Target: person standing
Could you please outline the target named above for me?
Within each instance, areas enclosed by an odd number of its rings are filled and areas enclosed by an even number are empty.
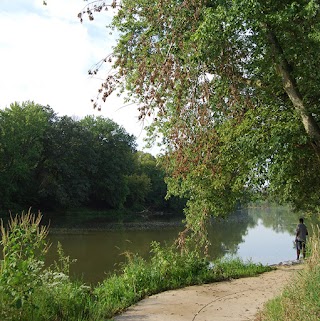
[[[297,260],[299,260],[301,251],[302,249],[303,258],[305,258],[306,254],[306,238],[308,234],[308,231],[303,219],[304,218],[300,218],[299,220],[299,224],[297,225],[296,232],[296,240],[295,238],[297,253]]]

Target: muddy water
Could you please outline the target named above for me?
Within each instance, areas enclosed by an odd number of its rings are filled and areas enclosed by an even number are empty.
[[[209,227],[209,237],[211,242],[210,255],[212,259],[223,257],[237,256],[245,260],[267,264],[273,264],[288,260],[295,259],[295,249],[293,248],[294,232],[298,219],[297,215],[284,208],[276,208],[268,209],[254,208],[244,212],[240,212],[225,221],[213,221]],[[89,283],[95,283],[100,281],[108,274],[119,268],[124,261],[126,252],[138,253],[145,258],[149,256],[151,242],[156,241],[163,243],[172,243],[182,228],[181,226],[167,227],[158,226],[145,230],[129,230],[123,229],[112,231],[89,231],[73,233],[53,233],[49,235],[52,245],[49,255],[49,263],[56,259],[56,251],[57,241],[61,243],[66,255],[78,260],[71,267],[71,275]],[[305,224],[311,223],[306,219]]]

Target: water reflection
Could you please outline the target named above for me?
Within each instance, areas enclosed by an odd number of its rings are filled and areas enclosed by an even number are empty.
[[[250,216],[257,222],[261,220],[264,227],[269,228],[273,230],[278,233],[282,233],[286,232],[294,234],[294,232],[300,216],[300,214],[292,212],[292,210],[288,207],[271,207],[262,209],[256,208],[249,208],[248,211]]]
[[[259,262],[263,264],[276,264],[283,261],[294,260],[296,256],[295,241],[295,230],[301,214],[292,212],[289,207],[271,207],[269,208],[250,208],[248,211],[249,215],[255,222],[254,226],[249,228],[243,240],[239,245],[236,255],[245,260],[250,260],[254,262]],[[313,231],[313,227],[319,225],[319,219],[316,215],[312,217],[305,217],[305,222],[308,227],[310,236],[312,236]]]
[[[211,244],[209,251],[209,255],[213,260],[222,257],[227,253],[230,255],[235,255],[238,250],[238,245],[244,241],[244,238],[247,234],[249,228],[253,228],[257,224],[250,215],[248,211],[238,211],[227,219],[223,220],[213,220],[210,225],[208,232],[209,236],[209,240]]]
[[[245,260],[250,260],[257,263],[259,262],[263,264],[276,264],[282,261],[293,260],[295,259],[295,251],[293,246],[294,234],[284,231],[283,232],[278,229],[269,228],[264,225],[263,220],[259,219],[255,227],[248,230],[243,242],[239,244],[237,254],[240,257]]]
[[[223,257],[237,256],[245,260],[267,264],[273,264],[288,260],[294,260],[296,251],[293,247],[294,233],[299,216],[284,208],[274,208],[270,209],[252,208],[245,212],[239,212],[224,221],[214,220],[209,227],[209,237],[211,244],[209,254],[212,260]],[[127,251],[137,253],[147,259],[150,249],[150,242],[155,241],[172,243],[182,228],[175,227],[173,228],[162,228],[150,230],[123,231],[109,231],[89,232],[85,234],[51,234],[50,239],[53,245],[50,251],[49,262],[53,261],[56,257],[56,244],[60,241],[66,254],[78,261],[72,265],[71,271],[72,275],[81,276],[84,281],[94,283],[100,281],[109,273],[114,271],[125,259],[123,253]],[[309,227],[314,220],[306,219],[305,223]]]

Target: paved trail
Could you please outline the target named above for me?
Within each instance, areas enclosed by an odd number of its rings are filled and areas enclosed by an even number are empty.
[[[281,266],[276,270],[262,274],[256,277],[244,278],[240,279],[197,286],[191,286],[186,288],[164,292],[144,299],[134,306],[129,308],[126,312],[114,318],[115,321],[243,321],[254,320],[257,313],[269,299],[280,293],[283,288],[298,270],[302,269],[303,265],[293,265],[289,266]]]

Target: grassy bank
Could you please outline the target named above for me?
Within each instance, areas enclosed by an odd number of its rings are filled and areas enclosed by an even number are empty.
[[[320,233],[319,228],[313,234],[308,243],[309,249],[309,255],[306,261],[305,267],[284,290],[281,295],[268,302],[263,310],[258,317],[257,321],[309,321],[320,321],[320,254]]]
[[[103,282],[94,287],[87,286],[81,282],[72,282],[69,277],[70,258],[64,255],[62,247],[58,247],[59,255],[59,260],[49,268],[45,267],[44,262],[48,246],[46,239],[49,230],[40,225],[40,218],[30,213],[14,218],[8,227],[2,226],[2,233],[3,259],[0,266],[0,320],[45,320],[64,321],[107,320],[136,302],[149,295],[190,285],[220,281],[228,279],[255,275],[271,269],[258,264],[246,263],[239,260],[219,261],[212,263],[194,251],[187,251],[182,254],[173,247],[162,247],[157,243],[151,244],[151,256],[147,261],[136,255],[128,253],[126,262],[118,272],[108,276]]]

